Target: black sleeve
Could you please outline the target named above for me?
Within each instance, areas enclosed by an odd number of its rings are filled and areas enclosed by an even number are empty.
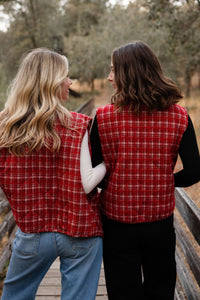
[[[196,183],[200,180],[200,159],[198,147],[195,133],[193,125],[191,120],[189,116],[188,117],[188,125],[186,130],[183,135],[179,148],[179,154],[183,165],[183,169],[180,171],[174,174],[175,184],[176,187],[187,187],[192,185]]]
[[[103,158],[101,144],[98,129],[97,119],[96,116],[95,117],[91,131],[90,136],[91,145],[92,153],[92,166],[94,167],[103,161]]]

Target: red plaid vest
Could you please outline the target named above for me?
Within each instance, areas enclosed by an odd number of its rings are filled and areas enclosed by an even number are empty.
[[[188,116],[185,109],[177,105],[172,105],[168,110],[149,113],[145,109],[137,116],[126,108],[121,112],[115,110],[113,105],[107,105],[97,109],[97,118],[100,140],[101,140],[103,156],[107,169],[107,174],[105,180],[105,187],[100,195],[103,213],[109,218],[122,222],[130,223],[149,222],[166,218],[172,214],[175,206],[174,185],[174,181],[173,172],[177,158],[179,145],[183,134],[187,127],[188,121]]]
[[[7,150],[3,149],[0,152],[0,183],[10,203],[17,224],[23,232],[43,232],[47,231],[64,233],[72,236],[79,237],[102,236],[102,229],[101,225],[99,204],[90,197],[86,196],[82,186],[80,172],[80,152],[82,139],[86,131],[91,126],[91,118],[83,115],[72,112],[72,118],[70,126],[73,130],[64,128],[59,122],[56,126],[60,136],[62,143],[59,153],[52,153],[45,147],[37,152],[19,157],[9,154]]]

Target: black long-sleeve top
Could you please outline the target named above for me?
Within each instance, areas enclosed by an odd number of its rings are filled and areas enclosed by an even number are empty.
[[[196,183],[200,180],[200,156],[195,133],[193,125],[191,120],[188,115],[188,124],[187,128],[182,137],[178,152],[182,162],[183,166],[182,170],[175,173],[174,174],[175,183],[175,187],[187,187],[192,185]],[[102,162],[103,158],[100,139],[98,131],[98,126],[96,117],[95,117],[90,135],[92,151],[92,162],[93,166],[95,166]]]

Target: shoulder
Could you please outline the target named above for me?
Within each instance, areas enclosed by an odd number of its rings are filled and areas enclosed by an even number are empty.
[[[184,124],[184,126],[187,126],[188,124],[188,120],[189,118],[187,110],[183,107],[179,105],[175,104],[173,104],[169,109],[169,110],[172,114],[172,118],[176,120],[178,122],[182,124]]]
[[[97,108],[96,111],[97,114],[100,114],[108,112],[113,112],[114,108],[114,105],[113,104],[110,104],[100,107]]]
[[[70,112],[71,116],[71,121],[75,123],[82,124],[86,124],[84,123],[88,124],[92,122],[92,118],[86,115],[74,112]]]
[[[173,104],[170,108],[169,110],[173,111],[173,112],[181,114],[188,117],[188,115],[187,110],[183,107],[177,104]]]
[[[110,104],[109,105],[101,106],[103,107],[98,107],[96,110],[97,121],[101,121],[101,123],[104,119],[104,121],[112,118],[114,114],[114,105]]]

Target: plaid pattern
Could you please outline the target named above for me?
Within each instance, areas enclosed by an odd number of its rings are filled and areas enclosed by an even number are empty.
[[[175,206],[174,185],[173,171],[177,158],[179,145],[183,134],[187,127],[188,121],[188,116],[186,110],[177,105],[171,106],[168,110],[149,113],[145,109],[137,116],[127,109],[121,112],[114,110],[114,105],[107,105],[97,109],[97,118],[99,134],[102,146],[103,157],[107,168],[107,174],[105,180],[105,187],[101,194],[101,199],[103,212],[108,218],[123,222],[130,223],[149,222],[166,218],[172,214]]]
[[[80,152],[82,139],[86,131],[91,125],[91,118],[83,115],[72,112],[72,118],[70,126],[75,130],[65,129],[59,122],[56,126],[62,141],[62,145],[59,153],[53,153],[44,147],[40,151],[21,157],[10,155],[6,149],[0,150],[0,178],[1,186],[7,196],[17,223],[23,232],[40,232],[51,231],[63,233],[77,237],[102,236],[102,232],[98,202],[94,202],[94,199],[85,195],[81,182],[80,169]]]

